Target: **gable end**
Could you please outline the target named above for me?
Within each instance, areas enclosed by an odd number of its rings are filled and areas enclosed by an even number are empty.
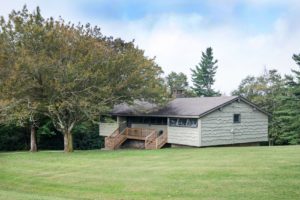
[[[271,114],[263,110],[253,103],[249,101],[245,98],[241,96],[237,96],[237,97],[229,101],[214,108],[205,112],[206,113],[202,113],[199,117],[200,118],[205,116],[217,110],[222,110],[223,108],[224,107],[231,104],[232,103],[238,101],[238,102],[241,101],[254,108],[264,114],[268,116],[269,117],[271,117]]]

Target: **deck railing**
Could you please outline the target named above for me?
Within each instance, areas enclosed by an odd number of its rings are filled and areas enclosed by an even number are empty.
[[[154,132],[156,132],[156,130],[154,129],[137,128],[136,128],[127,128],[125,134],[128,138],[135,139],[145,140],[145,138]]]
[[[112,150],[113,150],[117,148],[127,139],[125,135],[121,132],[120,134],[120,130],[118,127],[111,135],[105,138],[105,148]]]
[[[161,147],[167,143],[167,132],[163,132],[161,135],[156,138],[156,149],[160,149]]]
[[[135,128],[127,128],[122,131],[119,131],[122,129],[118,128],[109,136],[105,138],[105,148],[112,150],[119,148],[123,142],[127,139],[145,140],[145,149],[158,149],[162,147],[163,145],[167,143],[167,132],[163,132],[160,136],[155,129]]]
[[[151,132],[145,139],[145,149],[155,149],[156,147],[156,142],[157,134],[155,130]]]

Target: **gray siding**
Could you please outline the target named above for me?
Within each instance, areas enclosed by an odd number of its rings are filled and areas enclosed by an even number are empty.
[[[118,123],[100,123],[99,126],[99,134],[102,136],[108,136],[112,134],[118,127]]]
[[[221,145],[241,143],[268,141],[268,116],[254,109],[246,103],[242,102],[235,102],[231,104],[226,106],[222,110],[218,110],[205,116],[201,120],[201,146]],[[233,123],[233,114],[241,114],[241,123]]]
[[[168,126],[168,143],[184,145],[193,146],[198,146],[199,148],[201,139],[200,138],[200,120],[198,120],[198,127],[196,128],[177,127],[174,127]]]

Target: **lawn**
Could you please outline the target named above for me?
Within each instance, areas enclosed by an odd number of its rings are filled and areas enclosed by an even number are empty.
[[[94,151],[77,151],[71,154],[54,151],[46,151],[35,153],[22,152],[0,153],[0,199],[10,200],[17,199],[23,200],[68,199],[210,199],[300,199],[300,146],[286,146],[284,147],[236,147],[204,148],[145,150]]]

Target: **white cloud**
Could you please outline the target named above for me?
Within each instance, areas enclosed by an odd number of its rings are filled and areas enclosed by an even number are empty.
[[[248,75],[257,75],[263,72],[264,66],[277,69],[282,73],[289,73],[291,67],[297,67],[291,58],[293,53],[300,53],[299,42],[300,44],[300,27],[296,26],[299,16],[298,12],[288,13],[278,18],[272,25],[273,28],[269,32],[249,33],[232,23],[207,26],[206,22],[206,18],[196,13],[185,14],[171,13],[166,13],[158,15],[148,15],[141,19],[127,22],[81,16],[76,7],[69,1],[59,1],[59,5],[50,2],[46,3],[40,3],[33,1],[29,5],[32,10],[39,3],[43,12],[47,16],[53,16],[57,17],[60,15],[67,20],[86,22],[90,22],[101,27],[104,34],[123,38],[127,40],[135,39],[138,46],[145,50],[146,55],[152,57],[156,56],[156,61],[163,69],[168,74],[170,71],[183,72],[190,76],[190,68],[194,67],[200,60],[202,51],[211,46],[214,50],[215,57],[219,60],[215,88],[228,94],[237,87],[241,80]],[[13,1],[0,9],[0,13],[5,15],[13,8],[18,9],[22,7],[23,3]],[[257,1],[259,0],[246,0],[253,5],[265,6],[274,2],[270,0]],[[285,1],[284,5],[290,5],[294,4],[299,5],[295,0]],[[226,4],[234,5],[237,0],[232,0]],[[281,5],[281,0],[276,2]],[[291,10],[296,9],[292,5]],[[229,14],[231,8],[227,8]],[[218,1],[225,5],[222,1]]]
[[[252,35],[234,26],[222,26],[206,28],[200,25],[204,19],[201,16],[195,17],[195,14],[191,15],[165,15],[148,30],[148,26],[153,23],[146,18],[142,20],[123,25],[119,24],[115,26],[114,22],[104,23],[103,28],[104,32],[114,35],[122,36],[128,39],[135,38],[138,45],[142,48],[146,50],[146,54],[150,56],[157,56],[157,61],[163,68],[166,73],[172,71],[183,72],[190,75],[190,68],[195,66],[200,61],[201,53],[209,46],[213,46],[215,57],[219,60],[215,88],[228,94],[237,87],[241,80],[248,75],[258,75],[262,73],[265,67],[278,69],[282,73],[289,73],[291,67],[297,67],[291,58],[293,53],[300,52],[299,45],[300,29],[294,29],[290,32],[289,23],[284,19],[278,19],[273,25],[273,31],[270,33],[264,33]],[[199,18],[197,27],[193,26],[194,18]],[[118,31],[115,30],[118,26]]]

